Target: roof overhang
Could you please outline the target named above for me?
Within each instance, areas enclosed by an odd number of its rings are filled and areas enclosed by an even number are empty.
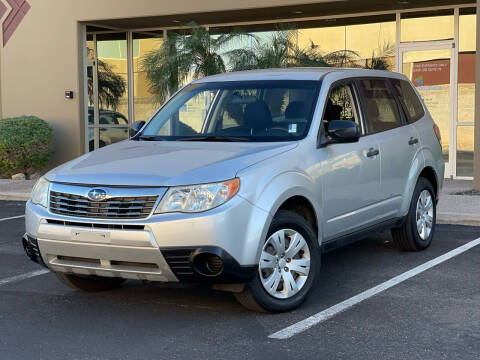
[[[301,21],[314,22],[322,22],[317,26],[327,26],[371,22],[390,21],[394,12],[400,10],[402,11],[416,9],[432,13],[441,12],[446,8],[462,5],[468,5],[475,6],[476,2],[472,0],[403,0],[399,1],[383,0],[339,0],[333,1],[303,4],[295,4],[282,6],[250,8],[202,12],[162,15],[143,17],[96,20],[89,23],[89,31],[104,29],[142,30],[158,28],[180,28],[192,22],[202,25],[214,26],[245,25],[257,24],[260,31],[264,24],[268,26],[280,20],[284,22],[297,22]]]

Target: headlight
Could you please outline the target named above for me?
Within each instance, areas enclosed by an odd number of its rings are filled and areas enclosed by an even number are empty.
[[[37,182],[34,187],[31,193],[31,197],[30,198],[32,203],[40,205],[46,208],[48,205],[48,195],[50,183],[43,177],[41,177]]]
[[[212,209],[224,203],[233,197],[238,191],[240,182],[238,178],[223,182],[197,185],[174,187],[170,188],[163,197],[156,210],[155,213],[180,212],[186,212],[191,213],[196,212],[200,212]]]

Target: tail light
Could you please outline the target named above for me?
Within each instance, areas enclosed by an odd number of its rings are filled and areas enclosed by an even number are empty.
[[[433,129],[436,136],[439,142],[440,146],[442,146],[441,139],[441,135],[439,127],[435,124],[434,123]]]

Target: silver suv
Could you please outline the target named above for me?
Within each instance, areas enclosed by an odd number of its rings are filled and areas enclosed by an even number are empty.
[[[51,171],[38,181],[26,208],[26,232],[23,243],[27,256],[51,269],[63,283],[81,291],[98,291],[119,287],[127,278],[167,282],[190,281],[211,283],[217,289],[231,291],[242,304],[251,309],[274,312],[286,311],[301,305],[319,276],[321,252],[362,238],[380,229],[391,229],[394,241],[400,249],[416,251],[428,248],[434,235],[437,202],[444,175],[444,166],[439,131],[411,83],[402,75],[388,72],[353,69],[315,69],[300,69],[252,71],[218,75],[197,80],[179,90],[147,122],[134,124],[132,138],[84,155]]]

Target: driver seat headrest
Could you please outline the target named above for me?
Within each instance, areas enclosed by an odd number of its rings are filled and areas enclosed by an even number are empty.
[[[244,120],[244,124],[248,127],[254,130],[264,130],[273,126],[272,116],[267,104],[264,101],[260,100],[255,102],[247,104],[245,109]]]

